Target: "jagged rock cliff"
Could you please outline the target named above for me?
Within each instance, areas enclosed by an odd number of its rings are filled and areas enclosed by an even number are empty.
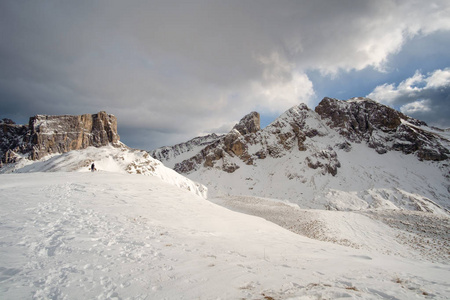
[[[13,122],[4,122],[0,123],[0,153],[1,163],[9,163],[14,162],[21,157],[25,157],[29,159],[36,160],[50,154],[63,153],[73,150],[77,150],[86,148],[90,146],[98,147],[110,144],[117,145],[120,137],[117,132],[117,121],[116,117],[105,112],[100,112],[96,114],[86,114],[78,116],[72,116],[68,115],[58,116],[38,115],[30,118],[28,125],[22,125],[10,124]]]
[[[397,207],[420,207],[419,203],[439,203],[450,209],[449,134],[445,131],[430,127],[425,123],[411,118],[391,108],[366,98],[356,98],[345,101],[325,97],[313,111],[303,104],[293,107],[284,113],[264,129],[259,127],[259,115],[254,112],[246,116],[227,134],[209,139],[206,145],[191,147],[188,142],[175,148],[165,147],[164,152],[170,159],[170,167],[192,179],[206,184],[212,194],[235,194],[288,199],[296,203],[304,203],[304,207],[338,209],[388,206]],[[166,164],[165,158],[158,154],[161,149],[149,153]],[[186,150],[181,155],[175,151],[181,147]],[[345,197],[338,195],[343,188]],[[335,201],[346,198],[343,204]],[[415,204],[408,204],[413,199]]]
[[[251,133],[255,133],[260,130],[260,117],[259,113],[255,112],[250,112],[252,113],[248,114],[241,119],[239,123],[235,125],[233,129],[237,131],[242,135],[245,135]]]

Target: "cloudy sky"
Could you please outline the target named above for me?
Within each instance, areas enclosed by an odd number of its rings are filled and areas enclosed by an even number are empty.
[[[294,105],[305,103],[312,109],[326,96],[345,100],[356,96],[368,96],[412,116],[441,127],[450,127],[450,4],[449,0],[411,1],[392,0],[236,1],[41,1],[2,0],[0,6],[0,118],[10,118],[19,123],[26,123],[34,114],[73,114],[94,113],[103,110],[118,116],[120,139],[129,146],[148,150],[185,141],[201,134],[227,132],[243,115],[256,110],[261,114],[263,126]]]

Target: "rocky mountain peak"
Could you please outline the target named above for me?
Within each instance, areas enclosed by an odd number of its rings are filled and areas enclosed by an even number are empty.
[[[427,127],[427,123],[409,117],[398,111],[368,98],[354,98],[344,101],[326,97],[319,104],[315,109],[325,123],[351,142],[366,142],[368,146],[375,149],[378,153],[383,154],[390,150],[394,150],[401,151],[406,154],[410,154],[414,153],[422,160],[433,160],[438,161],[447,159],[450,155],[450,153],[446,146],[442,144],[442,138],[438,135],[431,133],[423,128]]]
[[[245,135],[249,133],[254,133],[260,130],[260,114],[256,112],[251,112],[242,118],[239,122],[239,123],[234,126],[233,129],[238,131],[240,134]]]
[[[324,98],[315,109],[315,110],[326,122],[330,127],[335,128],[343,135],[352,140],[360,141],[361,135],[377,129],[387,132],[394,130],[400,125],[402,119],[408,119],[405,115],[389,107],[376,102],[367,98],[353,98],[349,101],[345,101],[329,98]]]
[[[17,125],[7,122],[0,123],[0,157],[2,163],[7,163],[14,162],[20,157],[25,157],[34,160],[36,160],[50,154],[63,153],[73,150],[77,150],[86,148],[90,146],[98,147],[110,144],[117,145],[120,138],[117,131],[117,120],[115,116],[102,111],[96,114],[86,114],[77,116],[67,115],[56,116],[42,115],[37,115],[30,118],[28,125]]]

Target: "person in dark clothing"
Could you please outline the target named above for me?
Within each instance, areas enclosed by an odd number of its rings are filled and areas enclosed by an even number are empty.
[[[94,163],[92,163],[91,168],[91,172],[94,172],[95,171],[95,167]]]

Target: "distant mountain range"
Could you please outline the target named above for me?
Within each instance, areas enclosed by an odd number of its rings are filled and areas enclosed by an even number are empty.
[[[450,209],[450,133],[446,130],[429,126],[424,122],[409,117],[389,107],[367,98],[354,98],[344,101],[325,97],[313,111],[303,104],[293,107],[284,113],[264,129],[260,129],[260,115],[256,112],[249,113],[227,134],[198,137],[184,143],[150,151],[151,156],[191,179],[205,184],[209,189],[210,196],[246,195],[287,200],[306,208],[320,208],[344,210],[377,209],[383,208],[404,209],[445,213]]]

